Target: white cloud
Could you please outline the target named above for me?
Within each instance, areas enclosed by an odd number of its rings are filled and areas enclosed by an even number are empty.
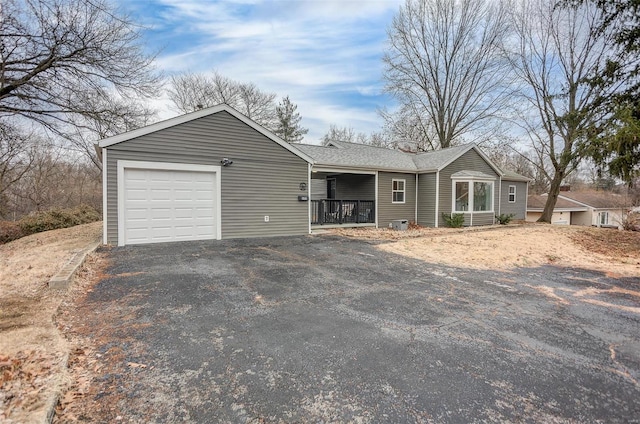
[[[157,66],[169,74],[186,71],[205,72],[216,70],[234,79],[253,82],[263,90],[275,92],[280,96],[289,95],[296,104],[303,118],[303,124],[309,128],[308,141],[316,141],[333,124],[352,127],[357,131],[368,132],[378,130],[380,126],[376,110],[375,99],[380,99],[382,66],[381,61],[387,28],[402,0],[366,0],[330,1],[312,0],[290,1],[229,0],[216,2],[192,0],[156,0],[154,6],[145,6],[144,14],[154,10],[157,16],[145,16],[145,22],[152,22],[148,37],[157,37],[166,49],[157,58]]]

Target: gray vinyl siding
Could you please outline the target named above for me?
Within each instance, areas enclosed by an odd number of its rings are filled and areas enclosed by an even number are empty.
[[[107,158],[107,241],[114,244],[118,243],[117,214],[117,160],[125,160],[182,163],[220,166],[220,160],[225,156],[234,161],[230,166],[221,168],[221,226],[223,240],[229,238],[308,234],[308,202],[299,202],[296,196],[309,193],[299,189],[299,183],[308,181],[308,165],[305,161],[224,111],[171,127],[108,147]],[[266,215],[270,217],[269,223],[263,221]]]
[[[430,173],[428,174],[419,174],[418,178],[418,217],[417,221],[419,225],[429,227],[434,227],[435,223],[436,177],[436,173]]]
[[[526,216],[527,186],[527,182],[512,181],[502,180],[501,207],[500,212],[503,214],[513,214],[515,215],[513,219],[524,220]],[[509,186],[516,186],[516,203],[509,203]]]
[[[378,179],[378,226],[382,228],[388,227],[389,223],[393,220],[400,219],[405,219],[411,221],[415,221],[415,206],[416,174],[411,174],[399,173],[379,172]],[[405,203],[392,203],[392,179],[403,179],[406,181],[405,186]]]
[[[375,200],[375,175],[349,174],[341,174],[335,176],[336,180],[336,199],[343,200]]]
[[[310,196],[311,200],[319,200],[327,198],[327,183],[326,179],[311,179],[311,192]]]
[[[473,217],[473,221],[472,225],[475,226],[491,225],[494,224],[494,213],[480,212],[474,212]]]
[[[452,191],[453,189],[451,176],[457,172],[466,170],[471,171],[478,171],[490,175],[495,176],[494,191],[494,210],[497,214],[499,202],[499,182],[498,175],[495,171],[475,150],[471,149],[462,155],[453,162],[440,171],[439,205],[440,213],[450,214],[452,210]],[[472,226],[493,224],[494,217],[492,213],[475,212]],[[465,225],[471,225],[470,214],[465,212]],[[442,222],[440,226],[446,226]]]

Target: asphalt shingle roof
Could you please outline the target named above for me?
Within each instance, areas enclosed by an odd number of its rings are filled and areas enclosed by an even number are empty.
[[[417,169],[412,159],[410,154],[395,150],[352,143],[336,142],[334,147],[299,144],[295,146],[304,153],[313,158],[316,163],[322,165],[353,167],[363,168],[384,169],[408,171],[416,171]]]
[[[514,181],[523,181],[523,182],[527,181],[531,181],[531,179],[512,171],[508,170],[503,170],[503,180]]]
[[[560,192],[559,196],[590,206],[597,209],[602,209],[622,207],[630,207],[631,203],[627,198],[618,194],[608,192],[588,190],[588,191],[575,191]]]
[[[471,144],[462,145],[434,151],[419,153],[409,153],[397,150],[355,143],[343,142],[331,142],[332,146],[323,146],[304,144],[296,144],[295,147],[315,160],[316,165],[327,166],[335,166],[363,168],[383,170],[407,171],[411,172],[422,171],[435,171],[441,169],[475,146]],[[507,180],[518,181],[528,181],[528,178],[507,170],[503,175]]]
[[[414,162],[419,170],[436,170],[449,163],[465,152],[470,149],[471,146],[467,144],[434,151],[419,153],[414,155]]]
[[[527,199],[527,210],[543,210],[547,200],[547,195],[529,195]],[[567,199],[559,197],[557,200],[554,210],[588,210],[585,206]]]

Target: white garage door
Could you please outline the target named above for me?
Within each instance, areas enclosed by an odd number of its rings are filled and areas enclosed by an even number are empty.
[[[181,170],[124,168],[123,206],[124,244],[134,244],[192,240],[215,239],[217,233],[216,222],[216,172],[198,172]]]

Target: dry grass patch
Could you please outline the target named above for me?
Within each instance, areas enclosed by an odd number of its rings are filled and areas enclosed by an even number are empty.
[[[401,232],[384,229],[341,229],[334,232],[340,235],[384,242],[377,246],[382,250],[431,262],[460,267],[480,269],[510,269],[518,267],[532,267],[548,264],[571,267],[577,267],[595,270],[618,276],[640,276],[640,234],[607,229],[580,227],[556,226],[540,224],[526,224],[477,228],[453,229],[442,228],[434,229],[419,229],[405,232]]]
[[[67,346],[65,341],[58,332],[53,322],[53,317],[65,294],[49,290],[47,286],[48,280],[61,269],[74,254],[99,238],[102,229],[100,222],[35,234],[0,246],[0,423],[45,422],[46,404],[65,382]]]

